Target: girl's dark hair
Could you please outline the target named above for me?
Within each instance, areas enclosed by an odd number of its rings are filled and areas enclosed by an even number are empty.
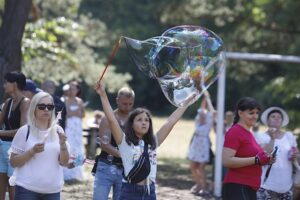
[[[133,122],[136,116],[142,113],[146,113],[149,119],[149,127],[148,131],[143,138],[144,142],[151,145],[151,149],[155,149],[157,145],[156,142],[156,140],[154,136],[153,129],[152,121],[150,111],[144,108],[137,108],[130,112],[130,113],[126,123],[125,126],[126,142],[130,145],[132,142],[134,145],[138,145],[139,139],[136,135],[133,129]]]
[[[238,111],[242,111],[249,110],[258,109],[259,111],[261,110],[261,106],[260,105],[254,98],[250,97],[245,97],[241,99],[240,99],[236,105],[235,112],[235,114],[233,124],[239,123],[238,122],[240,118],[238,112]]]

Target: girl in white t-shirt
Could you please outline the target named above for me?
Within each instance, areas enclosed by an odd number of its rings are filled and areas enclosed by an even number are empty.
[[[99,81],[96,82],[95,89],[101,99],[103,109],[110,125],[114,139],[118,145],[124,167],[124,174],[126,177],[143,152],[145,144],[149,146],[148,150],[149,154],[151,169],[147,178],[137,183],[130,183],[124,179],[123,180],[120,199],[125,200],[141,199],[150,200],[156,200],[155,187],[155,182],[157,165],[156,154],[156,149],[166,138],[175,124],[183,114],[194,98],[192,97],[186,102],[186,106],[178,108],[173,112],[166,122],[158,131],[156,135],[153,134],[152,120],[149,111],[143,108],[137,108],[131,112],[125,125],[125,134],[122,130],[114,114],[104,88],[103,84]]]
[[[44,92],[40,92],[35,94],[31,101],[28,114],[28,124],[21,127],[17,132],[12,142],[10,162],[15,169],[14,176],[10,179],[10,183],[16,185],[15,190],[15,200],[22,200],[26,199],[35,200],[39,199],[40,200],[59,200],[61,191],[63,186],[63,172],[62,166],[66,166],[68,163],[69,155],[66,143],[66,137],[62,128],[56,124],[53,99],[50,94]]]

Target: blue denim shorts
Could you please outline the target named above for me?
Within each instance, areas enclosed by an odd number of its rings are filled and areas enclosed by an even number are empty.
[[[26,189],[20,186],[16,185],[15,188],[15,193],[14,200],[60,200],[60,194],[59,192],[57,193],[43,194],[34,192]]]
[[[153,182],[149,187],[150,191],[148,191],[148,189],[147,185],[140,185],[136,184],[126,183],[123,182],[121,191],[120,200],[156,200],[155,185]]]
[[[10,141],[1,141],[0,148],[0,173],[4,173],[8,175],[6,176],[12,176],[14,169],[10,164],[8,152],[9,148],[10,149],[12,142]]]

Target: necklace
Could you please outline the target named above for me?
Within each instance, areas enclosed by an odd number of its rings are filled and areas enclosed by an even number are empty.
[[[121,119],[119,119],[119,122],[121,126],[124,126],[125,125],[125,121],[124,121]]]
[[[123,118],[124,119],[121,118],[119,113],[118,112],[117,110],[116,115],[117,121],[119,122],[120,126],[124,127],[122,126],[124,126],[127,119],[126,117],[125,119]]]

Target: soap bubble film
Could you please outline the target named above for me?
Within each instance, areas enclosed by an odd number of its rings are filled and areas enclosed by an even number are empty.
[[[142,72],[151,78],[157,79],[166,98],[174,105],[178,107],[184,106],[187,99],[193,95],[198,99],[209,86],[216,81],[225,66],[225,53],[223,42],[215,33],[205,28],[197,26],[178,26],[167,30],[160,36],[147,39],[143,41],[125,37],[125,42],[130,55],[135,63]]]

